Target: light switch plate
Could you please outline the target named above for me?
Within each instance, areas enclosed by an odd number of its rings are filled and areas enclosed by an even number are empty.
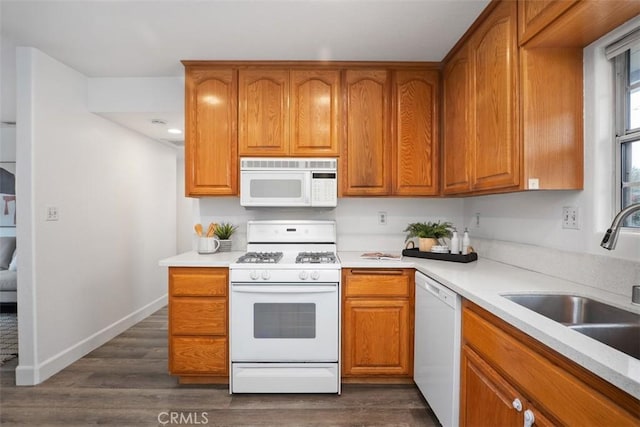
[[[563,207],[562,216],[562,228],[569,229],[580,229],[579,218],[579,211],[577,207],[573,206]]]

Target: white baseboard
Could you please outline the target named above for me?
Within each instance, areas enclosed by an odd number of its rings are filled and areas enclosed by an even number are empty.
[[[34,385],[39,384],[89,353],[104,344],[161,308],[167,304],[167,293],[161,297],[90,336],[85,339],[53,356],[36,366],[26,366],[19,364],[16,370],[16,385]]]

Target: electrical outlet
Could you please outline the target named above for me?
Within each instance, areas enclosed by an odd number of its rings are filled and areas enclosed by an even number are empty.
[[[580,229],[579,218],[579,211],[577,207],[571,206],[569,207],[563,207],[562,216],[562,228],[569,229]]]
[[[381,225],[387,225],[387,213],[383,211],[379,211],[381,212],[378,212],[378,224]]]
[[[46,221],[58,221],[59,219],[59,212],[57,207],[55,206],[47,206],[46,208],[46,212],[45,217]]]
[[[475,214],[475,227],[479,228],[480,226],[480,214],[479,212]]]

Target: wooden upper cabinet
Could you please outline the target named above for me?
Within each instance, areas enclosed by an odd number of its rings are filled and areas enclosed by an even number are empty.
[[[411,196],[434,195],[439,193],[438,178],[439,152],[439,118],[438,114],[439,92],[439,72],[435,70],[420,70],[414,71],[396,70],[394,74],[394,91],[393,95],[394,107],[394,138],[393,149],[394,155],[393,194]]]
[[[239,83],[239,146],[240,156],[338,156],[338,151],[340,111],[339,107],[340,85],[340,74],[338,70],[288,69],[255,69],[240,70]]]
[[[185,153],[186,195],[191,196],[214,195],[238,195],[237,127],[237,71],[230,69],[212,69],[208,67],[192,66],[186,65],[185,76],[185,114],[186,124]]]
[[[357,69],[359,70],[345,70],[345,94],[346,110],[344,116],[346,132],[346,137],[343,146],[341,168],[342,195],[349,196],[361,196],[388,195],[391,188],[391,171],[390,164],[391,156],[389,95],[390,83],[390,72],[385,70]]]
[[[239,71],[239,149],[240,155],[254,155],[258,156],[271,155],[287,155],[289,151],[289,69],[248,69]]]
[[[575,4],[581,0],[523,0],[519,2],[518,15],[519,39],[520,45],[525,43],[560,16],[564,12]]]
[[[473,146],[471,142],[473,125],[473,111],[470,107],[474,99],[471,89],[471,68],[467,43],[447,62],[444,70],[443,87],[443,113],[444,117],[443,124],[443,179],[442,190],[444,194],[450,194],[465,193],[471,191],[471,178],[472,168],[471,161],[473,157],[471,150]]]
[[[640,1],[636,0],[519,0],[518,4],[519,24],[519,44],[529,47],[562,48],[583,48],[614,29],[640,14]]]
[[[298,156],[338,156],[338,151],[340,108],[340,74],[338,70],[291,70],[291,95],[290,99],[291,115],[291,154]]]
[[[516,38],[516,2],[504,1],[499,4],[477,29],[470,40],[473,91],[475,95],[474,110],[473,146],[472,150],[474,171],[472,185],[473,190],[501,189],[518,186],[520,177],[520,155],[518,131],[518,54]]]

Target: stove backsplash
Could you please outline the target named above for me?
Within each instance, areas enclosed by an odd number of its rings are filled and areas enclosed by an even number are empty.
[[[179,229],[189,234],[189,238],[179,237],[182,247],[178,248],[180,252],[192,250],[197,246],[193,231],[193,224],[198,223],[207,224],[211,222],[229,222],[240,226],[232,238],[233,250],[242,251],[246,250],[246,221],[251,220],[337,220],[338,249],[344,251],[393,251],[400,252],[404,247],[404,230],[409,223],[420,221],[450,221],[462,228],[462,199],[379,198],[340,198],[336,208],[327,209],[317,208],[258,208],[248,209],[240,206],[238,197],[219,197],[215,198],[187,199],[192,202],[192,216],[185,218]],[[378,212],[386,212],[387,225],[378,224]]]

